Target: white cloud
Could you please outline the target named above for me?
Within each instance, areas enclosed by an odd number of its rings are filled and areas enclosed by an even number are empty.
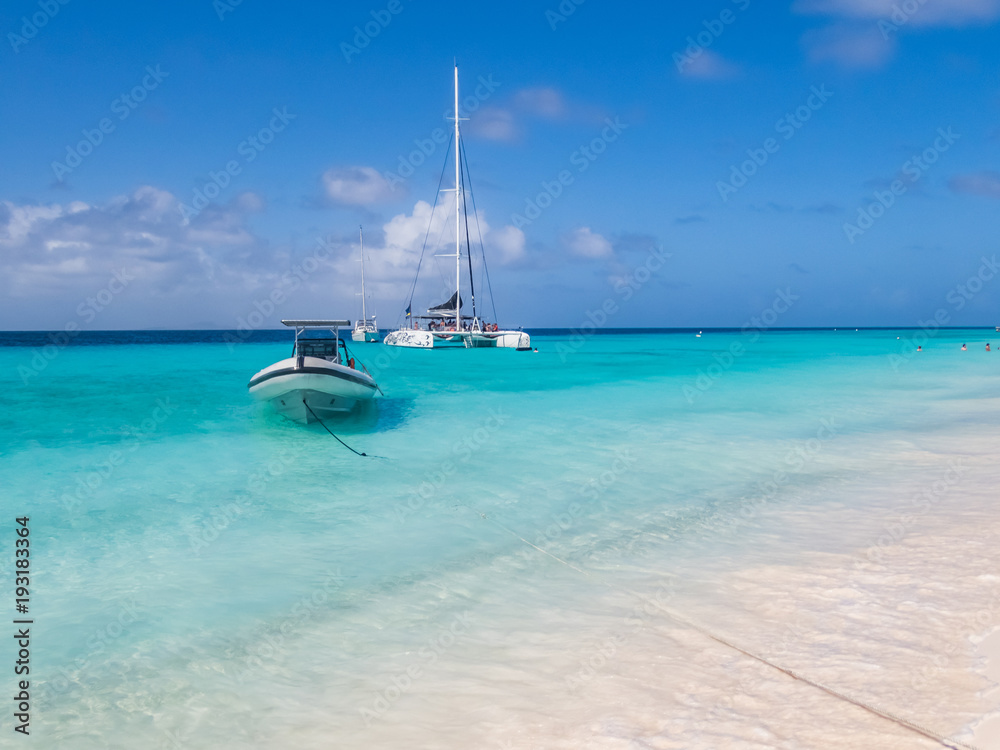
[[[328,249],[304,276],[292,277],[318,249],[317,238],[306,238],[295,247],[273,244],[253,234],[246,223],[250,214],[263,209],[263,201],[254,194],[242,194],[226,205],[210,204],[188,222],[182,216],[178,199],[169,192],[145,185],[129,195],[117,196],[101,203],[31,204],[0,202],[0,317],[9,327],[62,328],[66,321],[78,320],[77,306],[103,289],[113,273],[124,270],[132,280],[115,302],[90,328],[185,327],[234,327],[279,290],[284,298],[266,318],[266,326],[276,326],[281,317],[351,316],[358,289],[360,268],[356,233],[348,232],[349,239],[327,238]],[[453,274],[454,261],[432,256],[453,250],[455,216],[439,206],[430,229],[431,205],[420,200],[409,213],[398,214],[365,237],[369,289],[382,312],[394,312],[412,282],[425,237],[429,237],[421,279],[423,302],[437,302],[438,289],[430,291],[424,286],[439,279],[434,264],[447,264]],[[524,235],[511,225],[492,229],[481,212],[478,218],[490,264],[509,264],[524,256]]]
[[[895,37],[885,38],[876,27],[836,24],[829,27],[810,31],[804,35],[802,41],[810,61],[816,63],[831,62],[846,68],[857,69],[877,69],[886,63],[892,56],[896,48]]]
[[[366,284],[380,311],[388,310],[390,315],[383,318],[380,312],[380,323],[393,324],[391,315],[399,311],[395,306],[407,298],[426,238],[427,243],[414,300],[415,309],[443,301],[450,295],[454,282],[454,249],[455,235],[454,212],[440,206],[432,213],[431,204],[419,200],[410,212],[396,214],[382,226],[382,237],[365,232]],[[478,216],[478,227],[482,234],[489,265],[494,268],[518,261],[525,255],[525,238],[521,229],[508,225],[492,229],[481,211]],[[359,245],[353,241],[333,263],[334,277],[357,285],[359,281]],[[469,216],[472,240],[477,242],[476,216]],[[467,284],[464,254],[465,235],[463,226],[462,236],[463,248],[462,272],[463,285]],[[478,246],[473,250],[475,262],[480,258]],[[354,289],[345,297],[353,298]]]
[[[244,252],[257,242],[243,224],[243,209],[211,205],[190,223],[182,219],[178,200],[170,193],[145,185],[129,196],[118,196],[99,206],[76,201],[65,205],[19,205],[3,201],[0,213],[0,275],[8,296],[27,298],[76,289],[83,293],[105,282],[110,272],[124,268],[159,291],[165,292],[186,283],[203,281],[206,265],[215,268],[227,265],[229,256]]]
[[[467,128],[469,133],[490,140],[511,142],[519,138],[524,131],[526,123],[533,119],[560,121],[601,122],[607,114],[601,109],[588,105],[568,101],[561,91],[552,87],[539,86],[519,89],[502,104],[484,107],[471,115]]]
[[[727,80],[738,76],[741,71],[739,67],[711,50],[705,49],[697,56],[688,58],[679,72],[683,77],[706,80]]]
[[[69,209],[58,205],[42,206],[35,206],[29,205],[19,206],[4,201],[4,205],[7,210],[7,220],[0,240],[5,240],[9,243],[20,241],[27,237],[35,223],[56,219],[66,213]],[[76,205],[75,210],[83,210]]]
[[[412,277],[426,236],[428,253],[453,252],[455,239],[454,213],[439,207],[434,213],[431,224],[431,207],[426,201],[418,201],[410,214],[401,213],[391,218],[384,226],[384,245],[378,249],[372,248],[372,252],[378,254],[381,260],[395,269],[405,270],[409,281]],[[501,264],[512,262],[522,257],[525,251],[525,240],[523,232],[514,226],[508,225],[495,229],[491,227],[481,210],[478,215],[470,215],[470,236],[475,244],[477,237],[477,220],[488,255],[488,260]],[[465,240],[463,227],[463,246]]]
[[[954,192],[966,194],[1000,198],[1000,172],[990,171],[981,172],[954,176],[949,182],[949,185]]]
[[[832,62],[846,68],[861,69],[878,69],[889,61],[895,53],[898,35],[912,28],[959,27],[974,25],[988,25],[1000,19],[1000,0],[914,0],[904,4],[897,0],[796,0],[792,9],[799,14],[826,16],[831,20],[831,26],[807,32],[801,39],[811,62]]]
[[[1000,0],[913,0],[913,4],[917,6],[913,12],[906,14],[906,25],[919,26],[950,26],[955,27],[973,24],[989,24],[1000,18]],[[893,21],[893,16],[903,4],[898,0],[797,0],[792,9],[801,14],[834,16],[846,19],[875,21],[882,20]]]
[[[525,256],[525,236],[522,230],[511,225],[507,225],[498,229],[489,231],[484,238],[490,258],[496,258],[501,265],[513,262]]]
[[[591,259],[608,258],[613,255],[613,250],[610,242],[600,234],[593,233],[589,227],[580,227],[562,237],[562,242],[571,253],[578,256]]]
[[[334,167],[326,171],[322,177],[327,196],[335,202],[348,205],[369,205],[391,200],[393,196],[393,189],[389,182],[374,168],[366,166]]]
[[[567,111],[567,106],[563,96],[558,90],[550,87],[523,88],[514,95],[514,105],[520,110],[529,114],[550,119],[556,119],[564,116]]]
[[[514,114],[510,110],[492,106],[483,108],[472,116],[467,127],[471,134],[490,140],[503,141],[511,141],[515,139],[519,132],[515,122]]]

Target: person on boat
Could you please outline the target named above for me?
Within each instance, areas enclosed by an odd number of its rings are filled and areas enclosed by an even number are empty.
[[[967,346],[964,342],[961,348],[961,351],[967,351]]]
[[[355,364],[355,359],[352,357],[348,359],[348,366],[352,369],[356,369]]]

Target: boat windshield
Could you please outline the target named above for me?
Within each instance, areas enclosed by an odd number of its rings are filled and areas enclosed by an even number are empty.
[[[321,358],[332,362],[339,363],[340,359],[338,351],[338,339],[304,339],[300,338],[297,343],[297,355]]]

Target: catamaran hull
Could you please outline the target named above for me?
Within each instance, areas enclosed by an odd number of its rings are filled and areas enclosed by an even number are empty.
[[[421,349],[444,348],[511,348],[522,351],[531,349],[530,335],[522,331],[500,331],[487,333],[481,332],[438,332],[405,329],[391,332],[386,337],[384,343],[389,346],[396,346]]]
[[[297,367],[295,357],[283,360],[257,373],[248,384],[249,393],[257,400],[269,403],[279,413],[300,423],[306,423],[351,411],[358,403],[372,399],[377,388],[372,378],[362,372],[315,357],[303,357],[301,366]]]
[[[500,331],[491,333],[471,333],[469,346],[479,348],[511,348],[522,351],[531,349],[530,335],[521,331]]]
[[[431,332],[416,330],[399,330],[390,332],[384,340],[384,344],[388,346],[396,346],[409,348],[426,349],[434,348],[434,336]]]
[[[377,331],[362,331],[356,330],[352,332],[352,340],[357,343],[377,343],[381,340]]]

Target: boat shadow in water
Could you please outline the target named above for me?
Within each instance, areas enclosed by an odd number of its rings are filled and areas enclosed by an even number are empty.
[[[413,409],[414,399],[381,397],[365,402],[359,402],[349,413],[324,416],[323,422],[330,430],[339,435],[365,434],[390,431],[401,426],[408,420]],[[325,433],[324,427],[318,422],[311,422],[307,425],[288,418],[262,405],[265,422],[271,425],[289,429],[307,430],[321,433]]]
[[[367,402],[360,403],[349,413],[324,422],[332,429],[335,424],[346,433],[386,432],[401,427],[409,418],[414,406],[414,399],[380,397]],[[322,429],[318,424],[314,426]]]

